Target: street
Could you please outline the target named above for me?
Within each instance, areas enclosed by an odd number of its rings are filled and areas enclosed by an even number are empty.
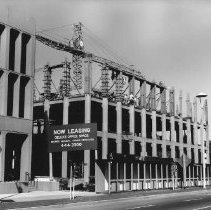
[[[71,210],[75,209],[82,210],[88,209],[97,210],[113,210],[117,209],[126,210],[140,209],[155,210],[153,209],[167,210],[171,209],[172,210],[192,210],[211,209],[211,192],[206,190],[204,191],[198,191],[188,192],[174,193],[158,195],[140,196],[124,198],[98,201],[81,202],[69,204],[34,207],[32,209],[43,209],[48,210],[52,209],[57,210],[55,209]],[[29,209],[31,208],[26,208]]]

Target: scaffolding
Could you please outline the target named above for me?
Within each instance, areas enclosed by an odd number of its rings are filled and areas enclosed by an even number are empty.
[[[44,71],[44,82],[43,80],[44,84],[44,88],[43,86],[44,90],[44,98],[49,99],[50,99],[51,95],[51,80],[52,82],[51,73],[52,73],[50,68],[48,64],[46,66],[45,64]]]
[[[116,101],[122,101],[123,97],[122,93],[123,91],[123,79],[121,71],[117,76],[116,74]]]
[[[71,71],[70,65],[70,61],[69,63],[66,59],[63,64],[63,77],[60,81],[60,85],[59,90],[61,96],[63,97],[66,96],[64,97],[68,97],[71,95],[70,76],[71,78],[70,73],[70,69]]]
[[[79,54],[73,54],[72,58],[73,72],[74,76],[73,77],[74,85],[76,89],[82,89],[82,56]],[[82,25],[80,22],[79,24],[75,24],[74,27],[73,37],[71,41],[71,45],[75,48],[79,50],[83,50],[84,49],[82,33]]]
[[[107,96],[109,91],[109,82],[108,71],[108,67],[104,66],[102,66],[101,73],[102,77],[101,75],[101,86],[102,94],[103,96]]]

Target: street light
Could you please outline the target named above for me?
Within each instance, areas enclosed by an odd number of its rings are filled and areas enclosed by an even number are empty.
[[[205,160],[205,155],[204,146],[203,131],[201,134],[201,140],[202,152],[202,156],[203,172],[203,188],[206,188],[206,173],[205,175],[206,171]],[[200,93],[197,95],[195,96],[199,99],[201,110],[201,126],[203,125],[204,121],[204,112],[202,100],[206,98],[207,96],[207,94],[205,93]]]

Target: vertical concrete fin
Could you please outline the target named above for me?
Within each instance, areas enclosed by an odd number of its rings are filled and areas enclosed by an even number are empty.
[[[122,72],[120,71],[116,78],[116,101],[118,102],[122,101],[122,86],[123,88],[122,81],[123,81]]]
[[[8,99],[7,101],[8,95],[8,73],[10,72],[6,71],[1,71],[0,80],[0,99],[1,97],[0,104],[0,114],[5,116],[6,114],[7,116],[7,107]]]
[[[161,93],[161,112],[162,114],[166,114],[167,110],[166,109],[166,89],[164,88],[162,88],[160,89]]]
[[[183,108],[182,103],[183,105],[183,92],[184,91],[180,90],[179,97],[179,115],[182,116],[183,114]]]
[[[186,102],[186,115],[187,117],[191,117],[191,113],[190,100],[190,95],[191,94],[187,93]]]
[[[154,84],[151,85],[150,96],[150,108],[152,111],[156,111],[156,85]]]
[[[146,81],[140,81],[140,107],[142,108],[146,108]]]
[[[175,115],[175,91],[173,87],[172,87],[169,92],[169,102],[170,100],[169,104],[170,108],[169,106],[170,111],[170,115],[173,116]]]
[[[205,117],[205,122],[207,126],[208,124],[208,102],[206,98],[204,103]]]
[[[117,102],[116,107],[116,113],[117,117],[116,121],[117,129],[117,153],[121,154],[122,152],[122,104],[121,102]]]
[[[4,69],[9,69],[9,52],[10,32],[11,28],[8,26],[2,26],[2,30],[3,28],[1,35],[0,40],[1,38],[0,44],[1,42],[0,49],[0,67],[2,67]]]
[[[6,134],[8,134],[4,131],[1,131],[0,134],[0,150],[1,148],[0,157],[0,182],[3,182],[4,181],[5,167],[5,152],[6,138]]]
[[[102,118],[103,122],[102,122],[103,124],[103,128],[102,132],[103,130],[102,141],[102,159],[107,159],[108,149],[108,99],[104,97],[102,103],[102,108],[103,116]]]
[[[63,100],[63,125],[67,125],[69,121],[69,102],[68,97],[64,97]],[[66,179],[67,175],[67,161],[68,155],[67,151],[63,151],[62,154],[62,177],[65,177]]]
[[[193,105],[194,107],[194,122],[197,122],[197,98],[195,96]]]
[[[21,72],[21,57],[22,49],[21,51],[22,47],[21,48],[22,44],[22,34],[20,31],[19,34],[16,40],[15,45],[15,71],[19,73]]]
[[[130,94],[134,95],[135,93],[135,77],[133,76],[129,78],[129,94]]]
[[[89,183],[90,171],[90,150],[85,150],[84,153],[84,182]],[[85,97],[85,123],[90,123],[91,121],[91,96],[90,94],[86,94]]]
[[[92,58],[91,54],[90,55],[89,53],[85,59],[85,63],[84,78],[84,93],[86,94],[90,94],[92,89]]]

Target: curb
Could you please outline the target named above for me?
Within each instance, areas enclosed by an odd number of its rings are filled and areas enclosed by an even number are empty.
[[[122,192],[107,194],[100,195],[94,196],[79,196],[75,198],[77,199],[70,201],[70,199],[69,198],[55,199],[37,200],[29,201],[20,201],[22,202],[16,201],[16,202],[9,200],[0,200],[0,209],[10,209],[25,208],[43,206],[59,205],[63,205],[73,203],[96,201],[105,200],[112,200],[131,197],[150,196],[162,195],[175,193],[188,192],[195,192],[199,191],[210,190],[211,188],[204,189],[200,187],[193,187],[195,188],[178,189],[174,191],[170,189],[162,190],[156,190],[138,191],[134,191]]]

